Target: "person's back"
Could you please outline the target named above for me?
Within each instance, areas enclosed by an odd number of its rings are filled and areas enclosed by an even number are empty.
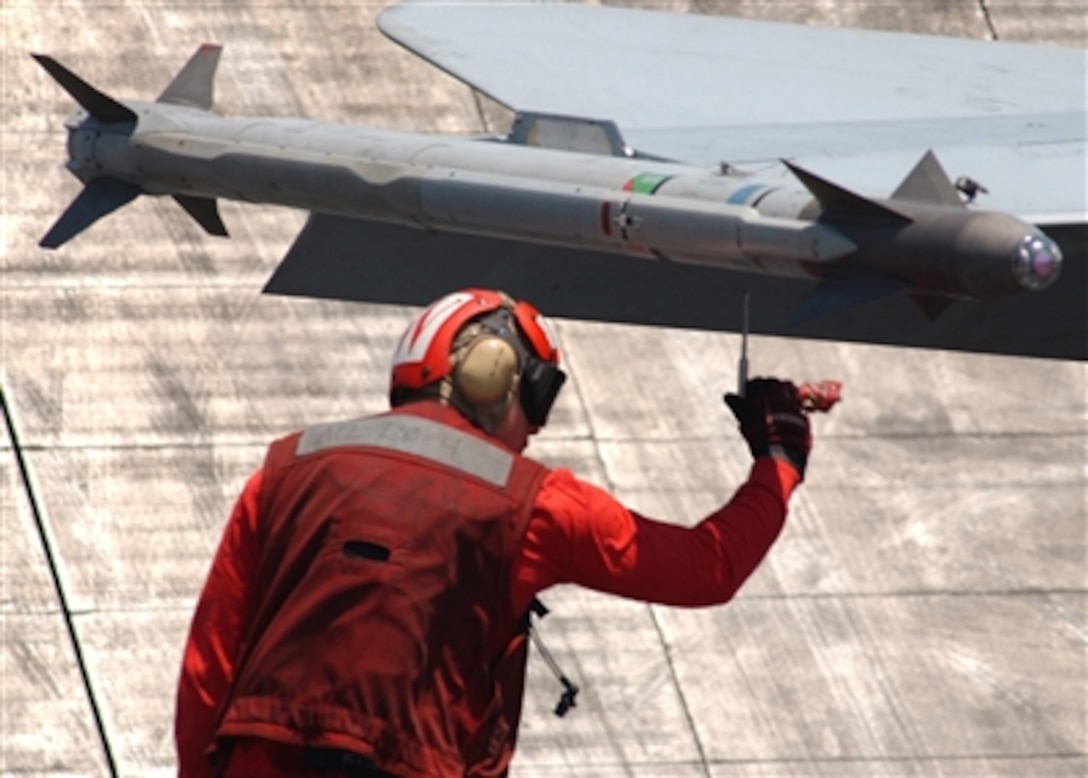
[[[641,517],[604,492],[562,469],[550,470],[521,456],[530,436],[543,427],[564,379],[554,338],[536,310],[494,291],[468,290],[443,297],[415,318],[394,354],[390,396],[393,412],[373,417],[318,425],[273,443],[263,467],[251,478],[236,504],[194,615],[179,685],[176,730],[181,776],[202,775],[503,776],[513,755],[524,681],[528,613],[537,593],[558,582],[573,582],[613,594],[680,605],[707,605],[728,601],[767,552],[783,525],[789,495],[802,477],[809,446],[808,425],[792,385],[768,380],[751,381],[746,399],[730,398],[756,460],[750,478],[729,503],[690,529]]]

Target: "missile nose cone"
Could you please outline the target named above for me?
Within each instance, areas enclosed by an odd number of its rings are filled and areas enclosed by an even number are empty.
[[[998,299],[1010,295],[1044,290],[1058,280],[1063,260],[1062,252],[1056,242],[1032,225],[1011,215],[995,212],[977,212],[969,215],[958,231],[955,244],[959,277],[966,291],[978,300]]]
[[[1024,236],[1012,254],[1012,267],[1015,278],[1025,290],[1034,291],[1045,289],[1054,283],[1060,274],[1063,258],[1061,250],[1057,243],[1044,234],[1038,233]]]

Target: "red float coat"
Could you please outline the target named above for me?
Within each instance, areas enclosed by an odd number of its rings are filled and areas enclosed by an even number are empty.
[[[458,614],[470,613],[475,624],[496,627],[474,650],[492,658],[503,644],[514,657],[507,686],[511,698],[504,701],[498,727],[483,726],[478,742],[496,743],[488,767],[454,764],[423,773],[410,763],[377,762],[397,775],[499,775],[510,758],[520,702],[524,641],[513,627],[536,593],[558,582],[570,582],[641,600],[687,606],[719,604],[728,601],[761,560],[782,528],[789,496],[800,479],[789,465],[767,457],[755,461],[749,479],[727,504],[691,529],[643,518],[625,508],[611,496],[562,469],[548,471],[497,447],[513,459],[527,508],[525,525],[512,512],[509,530],[491,537],[486,555],[503,585],[490,598],[479,586],[462,594],[455,589],[435,610],[454,604]],[[194,614],[178,689],[176,729],[180,776],[212,775],[205,756],[216,734],[249,734],[285,742],[332,745],[373,756],[378,731],[405,742],[424,732],[424,741],[457,743],[456,726],[483,718],[479,692],[456,695],[456,681],[425,703],[426,726],[414,721],[402,733],[382,726],[383,721],[405,721],[407,700],[394,700],[392,709],[371,708],[375,716],[359,716],[363,729],[341,717],[333,735],[325,718],[307,729],[297,707],[287,714],[273,702],[291,703],[311,693],[295,685],[312,677],[281,673],[271,694],[249,668],[252,655],[275,667],[300,640],[300,656],[311,658],[337,656],[349,665],[361,656],[355,648],[339,649],[341,622],[322,623],[315,614],[356,613],[353,597],[320,601],[307,598],[306,588],[292,596],[292,582],[307,571],[283,572],[285,550],[275,543],[264,518],[279,490],[274,445],[266,466],[249,480],[232,514]],[[373,695],[390,689],[365,678],[373,659],[362,659],[358,672],[308,662],[334,673],[337,692],[348,697],[344,711],[379,702]],[[318,546],[342,564],[366,564],[397,543],[397,537],[359,538],[358,559],[343,559],[344,546],[310,535],[307,543],[293,543],[296,551]],[[461,433],[482,437],[452,410],[426,402],[394,413],[426,416]],[[294,607],[294,626],[274,641],[260,639],[279,607],[293,596],[301,598]],[[380,643],[392,635],[389,625],[367,622],[357,635],[383,634]],[[401,509],[412,505],[416,490],[396,493]],[[449,560],[460,559],[471,549],[448,547]],[[463,633],[452,624],[442,638],[453,641]],[[367,462],[391,458],[370,451]],[[341,478],[363,477],[341,467]],[[244,701],[255,694],[266,701],[259,705]],[[463,645],[446,646],[459,659]],[[443,715],[434,705],[458,709]],[[510,539],[514,547],[496,553]],[[465,482],[461,476],[443,483]],[[382,489],[388,478],[374,483]]]

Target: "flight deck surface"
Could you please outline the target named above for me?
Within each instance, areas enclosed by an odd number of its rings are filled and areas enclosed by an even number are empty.
[[[230,241],[207,237],[171,200],[141,198],[54,253],[36,243],[80,188],[63,167],[69,98],[28,56],[48,52],[114,96],[152,99],[201,41],[224,43],[215,106],[223,114],[293,116],[432,133],[498,132],[503,113],[381,36],[374,24],[383,3],[244,0],[182,4],[142,1],[64,4],[10,0],[0,7],[2,33],[0,379],[18,441],[0,431],[0,776],[109,775],[171,775],[174,686],[190,614],[232,502],[271,439],[302,426],[384,409],[389,355],[415,309],[261,295],[259,291],[305,221],[305,213],[223,202]],[[751,374],[844,381],[844,400],[831,414],[814,419],[815,451],[782,538],[732,604],[704,611],[647,606],[564,586],[545,593],[543,636],[565,671],[582,687],[577,707],[561,720],[551,714],[559,688],[538,655],[532,657],[515,778],[745,776],[1078,776],[1086,773],[1088,372],[1086,364],[752,337]],[[548,426],[528,451],[549,465],[570,467],[649,516],[690,525],[719,505],[745,477],[750,457],[719,397],[733,387],[740,344],[737,335],[559,320],[556,324],[569,381]],[[1084,11],[1079,2],[702,2],[639,4],[767,19],[1085,46]],[[86,685],[50,572],[51,557],[78,641]]]

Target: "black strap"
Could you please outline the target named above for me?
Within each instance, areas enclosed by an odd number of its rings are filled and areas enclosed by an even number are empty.
[[[306,767],[330,773],[330,776],[343,776],[347,778],[396,778],[390,774],[377,768],[368,759],[348,750],[333,748],[308,747],[301,750],[301,761]]]
[[[548,610],[539,599],[533,598],[526,616],[526,624],[527,630],[534,644],[548,667],[564,688],[559,700],[553,712],[557,717],[564,717],[572,707],[576,707],[576,697],[580,690],[563,672],[532,623],[531,616],[536,615],[540,620],[548,614]]]

